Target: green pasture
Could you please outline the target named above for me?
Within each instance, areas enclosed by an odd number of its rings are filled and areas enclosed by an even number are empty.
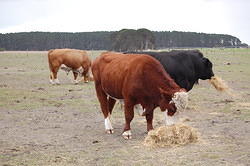
[[[88,102],[97,104],[93,83],[74,85],[71,82],[73,78],[71,72],[68,76],[64,71],[59,71],[59,78],[61,82],[61,86],[53,86],[49,84],[49,72],[46,52],[27,52],[0,52],[0,109],[28,109],[26,108],[34,109],[46,106],[55,106],[67,104],[73,107],[88,105]],[[217,49],[202,48],[201,50],[204,54],[207,57],[212,61],[215,74],[221,77],[236,90],[239,89],[240,94],[250,93],[245,91],[244,88],[248,89],[250,82],[250,49],[237,48]],[[207,93],[218,93],[209,85],[206,87],[195,88],[194,94],[197,90],[204,94],[208,87],[212,89]],[[92,61],[104,51],[89,51]],[[69,95],[74,92],[74,99],[62,97],[64,95]],[[197,96],[193,98],[202,98],[202,93],[201,96]]]

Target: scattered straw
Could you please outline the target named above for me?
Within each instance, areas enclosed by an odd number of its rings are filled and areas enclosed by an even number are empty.
[[[178,145],[184,145],[189,143],[196,142],[198,139],[197,131],[193,128],[183,124],[178,124],[174,125],[168,126],[163,126],[149,132],[147,137],[146,137],[144,141],[144,145],[150,147],[162,147]]]
[[[220,77],[216,76],[213,76],[215,77],[211,77],[210,82],[218,91],[225,91],[229,90],[229,88],[227,84],[226,84],[224,80],[223,81]]]

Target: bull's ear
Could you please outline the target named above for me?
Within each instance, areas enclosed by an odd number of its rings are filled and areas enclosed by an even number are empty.
[[[158,90],[159,88],[160,93],[163,93],[165,91],[163,89],[159,87]]]
[[[181,88],[179,92],[186,92],[188,91],[184,88]]]

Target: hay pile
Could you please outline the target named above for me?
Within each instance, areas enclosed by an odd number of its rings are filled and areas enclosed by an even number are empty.
[[[229,90],[229,88],[227,84],[226,84],[224,80],[223,81],[220,77],[216,76],[212,76],[214,77],[210,77],[212,78],[209,80],[212,85],[219,91],[225,91]]]
[[[166,126],[162,126],[154,130],[150,131],[144,141],[144,145],[150,147],[161,147],[179,145],[184,145],[189,143],[196,142],[198,139],[198,134],[196,130],[191,127],[188,126],[183,124],[174,124],[176,125]]]

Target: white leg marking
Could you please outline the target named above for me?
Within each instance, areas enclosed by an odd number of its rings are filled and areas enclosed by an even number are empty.
[[[176,117],[167,115],[167,111],[164,111],[163,113],[165,117],[165,123],[167,126],[175,124],[175,118]]]
[[[131,139],[132,137],[132,135],[131,130],[130,130],[123,132],[123,134],[122,135],[124,139]]]
[[[80,82],[76,80],[73,80],[73,82],[74,84],[78,84]]]
[[[106,131],[108,134],[112,134],[114,132],[113,129],[111,122],[109,118],[109,116],[105,119],[104,124],[105,122],[105,127]]]
[[[58,79],[55,79],[54,82],[59,85],[60,83]]]
[[[142,108],[141,104],[138,104],[134,106],[134,110],[135,108],[140,116],[144,116],[144,114],[146,110]]]
[[[56,83],[51,79],[50,78],[50,83],[53,85]]]

